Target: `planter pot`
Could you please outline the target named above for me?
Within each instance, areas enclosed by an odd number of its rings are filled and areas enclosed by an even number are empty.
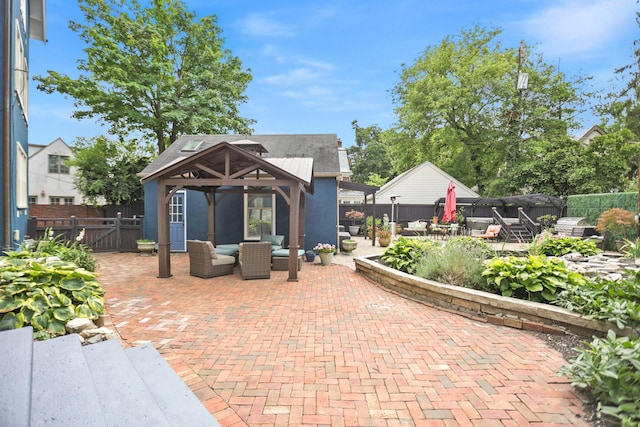
[[[386,237],[382,238],[378,238],[378,240],[379,246],[383,247],[387,247],[390,243],[390,237]]]
[[[137,246],[138,250],[142,253],[151,254],[155,249],[155,242],[137,242]]]
[[[354,225],[350,226],[348,228],[349,233],[353,236],[355,236],[359,234],[360,226]]]
[[[331,265],[333,256],[333,253],[321,253],[317,255],[319,255],[321,262],[322,265],[325,266]]]
[[[314,262],[316,255],[316,254],[312,252],[310,253],[305,253],[305,255],[307,262]]]
[[[342,249],[347,252],[350,252],[356,249],[357,247],[357,243],[356,241],[352,241],[344,240],[342,243]]]

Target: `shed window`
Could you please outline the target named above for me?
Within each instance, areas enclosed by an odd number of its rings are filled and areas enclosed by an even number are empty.
[[[275,212],[273,208],[275,205],[275,194],[245,194],[245,239],[250,240],[259,240],[262,234],[275,234]]]

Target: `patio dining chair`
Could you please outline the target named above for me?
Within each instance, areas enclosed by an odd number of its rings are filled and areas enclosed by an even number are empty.
[[[261,242],[244,242],[239,244],[239,259],[240,273],[244,280],[251,279],[270,278],[271,266],[272,244],[266,240]]]

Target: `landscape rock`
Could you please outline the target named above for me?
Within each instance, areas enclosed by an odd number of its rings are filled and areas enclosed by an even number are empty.
[[[79,333],[87,329],[93,329],[98,328],[91,319],[77,317],[77,318],[70,320],[66,325],[66,330],[68,334]]]

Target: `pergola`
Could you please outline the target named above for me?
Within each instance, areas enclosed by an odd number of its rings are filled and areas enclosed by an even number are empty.
[[[141,179],[142,184],[157,179],[158,237],[158,256],[159,270],[158,277],[166,278],[171,276],[170,247],[169,204],[173,195],[182,188],[203,192],[206,198],[208,210],[208,238],[215,246],[215,216],[216,194],[237,193],[279,193],[289,206],[289,281],[298,281],[297,255],[304,236],[306,193],[313,193],[313,158],[263,158],[259,155],[267,151],[262,145],[254,141],[244,140],[232,143],[224,142],[218,143],[201,151],[194,151],[176,159],[167,165]]]

